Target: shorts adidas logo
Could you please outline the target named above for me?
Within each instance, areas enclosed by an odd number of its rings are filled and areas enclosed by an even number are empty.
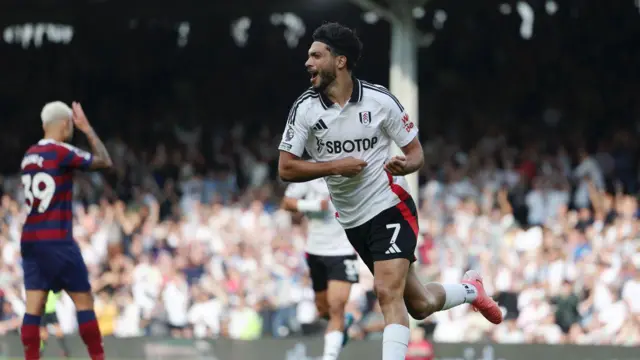
[[[395,243],[390,246],[390,248],[384,253],[387,254],[394,254],[401,253],[401,251],[398,246]]]

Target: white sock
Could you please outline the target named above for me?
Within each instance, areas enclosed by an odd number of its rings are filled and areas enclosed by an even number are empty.
[[[462,304],[467,303],[472,303],[477,297],[477,289],[473,285],[467,284],[442,284],[445,291],[445,304],[441,310],[447,310]]]
[[[322,360],[337,360],[342,347],[344,336],[343,332],[339,331],[333,331],[325,334],[324,343],[324,351],[323,355]]]
[[[398,324],[390,324],[385,327],[383,334],[383,353],[382,360],[405,360],[406,355],[410,338],[410,330],[408,327]]]

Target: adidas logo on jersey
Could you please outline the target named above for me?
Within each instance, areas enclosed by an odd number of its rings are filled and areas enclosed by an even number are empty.
[[[394,254],[401,253],[401,251],[398,246],[394,243],[390,246],[390,248],[384,253],[387,254]]]
[[[313,130],[318,131],[323,130],[327,130],[328,128],[322,119],[320,119],[312,128]]]

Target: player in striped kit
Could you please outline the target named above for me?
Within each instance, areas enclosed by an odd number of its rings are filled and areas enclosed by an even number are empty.
[[[112,162],[104,145],[90,125],[80,104],[73,102],[73,110],[60,101],[45,104],[41,113],[44,138],[28,149],[21,163],[21,177],[28,214],[21,234],[21,251],[26,293],[26,310],[21,329],[21,338],[24,346],[25,360],[36,360],[40,358],[40,331],[41,319],[49,291],[65,290],[75,304],[80,333],[92,360],[104,360],[104,353],[101,335],[93,308],[93,299],[86,266],[72,232],[72,216],[73,171],[77,169],[101,169],[110,167]],[[81,150],[66,143],[73,135],[74,125],[87,136],[94,154]]]

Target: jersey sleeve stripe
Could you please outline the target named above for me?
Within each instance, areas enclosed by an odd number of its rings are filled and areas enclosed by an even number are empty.
[[[287,122],[290,123],[292,115],[299,104],[303,99],[306,95],[313,93],[313,90],[309,89],[308,89],[299,96],[294,102],[290,110],[287,118]]]
[[[289,115],[287,122],[290,125],[295,125],[295,121],[298,107],[308,99],[311,98],[316,98],[320,96],[314,91],[310,90],[305,92],[302,96],[297,99],[291,109]]]
[[[378,92],[384,94],[388,96],[396,103],[399,108],[401,112],[404,112],[404,108],[398,99],[390,92],[385,88],[380,86],[373,85],[369,83],[363,82],[363,88],[364,88]]]

